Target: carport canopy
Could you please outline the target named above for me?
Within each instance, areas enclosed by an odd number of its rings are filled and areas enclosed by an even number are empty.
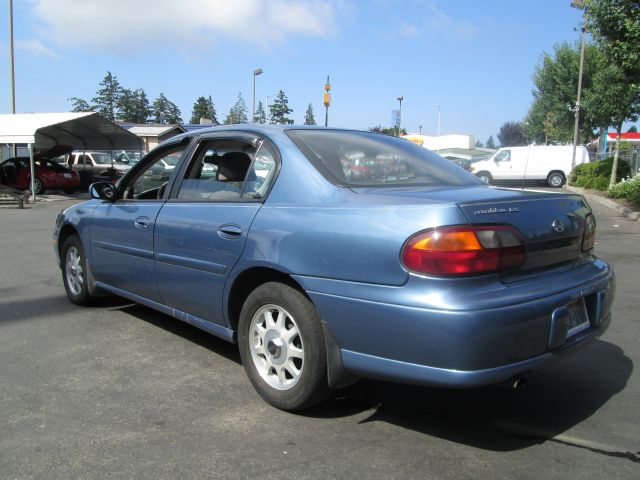
[[[31,152],[31,164],[32,178],[34,177],[33,152],[40,152],[48,150],[58,145],[67,145],[79,150],[143,150],[143,140],[139,137],[100,115],[92,112],[82,113],[46,113],[4,114],[0,115],[0,142],[6,144],[28,144]]]

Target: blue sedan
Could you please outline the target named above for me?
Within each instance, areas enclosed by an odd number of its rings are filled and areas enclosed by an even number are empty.
[[[72,302],[86,306],[108,292],[153,308],[237,344],[247,375],[260,395],[269,403],[284,410],[301,410],[324,400],[331,392],[360,378],[376,378],[434,386],[473,387],[516,379],[580,348],[601,335],[609,325],[615,286],[612,268],[594,255],[596,222],[589,206],[580,195],[518,191],[491,187],[430,151],[401,139],[366,132],[309,127],[240,125],[202,130],[172,138],[141,159],[117,184],[97,183],[90,187],[92,199],[64,210],[57,218],[54,242],[66,292]],[[165,158],[179,158],[175,169],[160,168]]]

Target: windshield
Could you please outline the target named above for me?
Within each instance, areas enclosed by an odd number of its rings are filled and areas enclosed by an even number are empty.
[[[478,183],[477,179],[429,150],[405,140],[379,134],[353,131],[321,130],[310,130],[291,130],[287,132],[289,136],[311,162],[328,180],[337,185],[351,187],[461,185]]]

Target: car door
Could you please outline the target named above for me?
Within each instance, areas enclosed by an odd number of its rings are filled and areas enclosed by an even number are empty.
[[[171,179],[169,172],[163,175],[164,169],[157,167],[166,155],[183,156],[188,143],[183,142],[166,145],[150,155],[123,179],[117,190],[117,197],[115,201],[104,201],[95,208],[91,228],[91,242],[90,263],[96,280],[130,293],[155,301],[161,302],[155,283],[153,246],[157,215],[164,203],[164,194],[166,186]]]
[[[180,181],[176,180],[169,199],[159,213],[154,232],[156,275],[158,290],[165,304],[175,309],[218,324],[224,324],[223,305],[223,292],[228,275],[242,254],[251,224],[261,205],[273,174],[267,178],[264,174],[265,164],[276,171],[276,149],[254,135],[225,133],[210,136],[200,141],[189,165],[180,169]]]

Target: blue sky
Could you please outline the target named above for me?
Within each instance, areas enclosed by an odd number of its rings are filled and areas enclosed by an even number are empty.
[[[523,120],[531,103],[532,74],[544,51],[551,52],[556,42],[578,42],[581,12],[570,7],[570,0],[540,0],[525,2],[510,0],[371,0],[367,1],[323,0],[13,0],[17,113],[69,111],[68,97],[93,98],[107,70],[111,71],[125,88],[143,88],[152,101],[161,92],[180,107],[183,119],[188,120],[196,97],[211,95],[221,122],[240,92],[251,109],[253,69],[260,67],[265,72],[257,78],[256,97],[264,102],[282,89],[288,97],[296,123],[302,123],[307,105],[312,102],[318,124],[324,122],[323,89],[327,74],[331,78],[332,100],[328,125],[360,129],[391,125],[391,112],[398,107],[397,96],[404,96],[402,126],[411,132],[437,134],[437,103],[441,109],[441,133],[470,133],[483,142],[497,134],[503,122]],[[0,113],[10,113],[7,1],[2,1],[0,52]]]

